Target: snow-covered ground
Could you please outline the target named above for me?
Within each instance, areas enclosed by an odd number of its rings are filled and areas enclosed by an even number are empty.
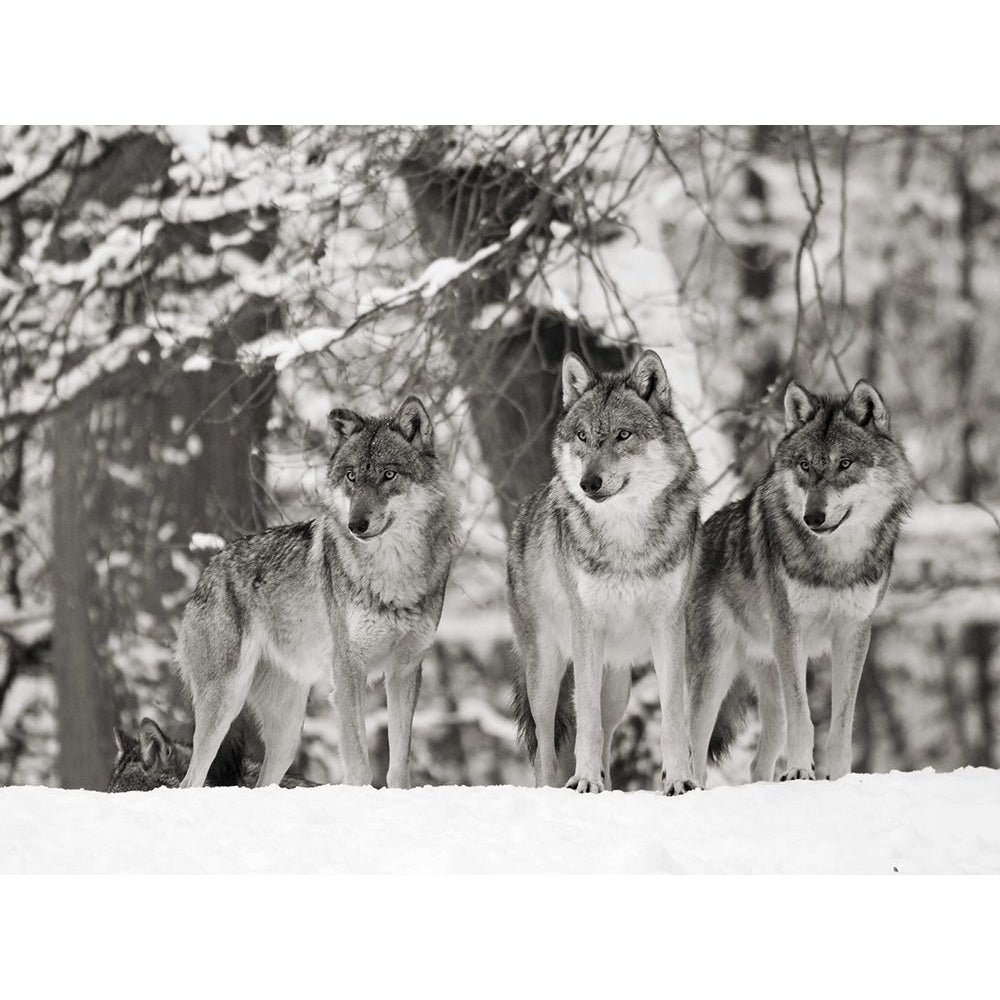
[[[117,795],[28,787],[0,788],[0,872],[93,872],[583,872],[737,873],[742,872],[1000,872],[1000,770],[966,768],[952,773],[917,772],[851,776],[841,781],[724,787],[671,799],[650,793],[610,793],[585,797],[563,790],[504,787],[427,787],[406,792],[329,786],[310,789],[158,791]]]

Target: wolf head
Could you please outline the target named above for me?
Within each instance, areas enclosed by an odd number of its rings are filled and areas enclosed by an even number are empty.
[[[907,510],[914,484],[912,472],[900,445],[892,438],[889,413],[877,389],[861,379],[847,396],[817,396],[792,381],[785,393],[785,435],[775,451],[773,470],[778,475],[787,509],[817,536],[830,536],[844,525],[874,526],[894,512],[901,515]]]
[[[108,792],[145,791],[160,787],[178,787],[186,772],[191,756],[190,748],[171,740],[152,719],[144,718],[140,724],[138,740],[115,727],[114,734],[117,754],[108,788]]]
[[[389,530],[402,513],[415,487],[430,485],[438,477],[439,465],[434,451],[433,429],[427,412],[420,400],[410,395],[392,417],[369,418],[345,409],[335,409],[329,415],[329,435],[332,452],[326,479],[328,502],[343,530],[359,541],[369,541]]]
[[[659,355],[647,349],[630,371],[607,375],[594,373],[574,352],[565,355],[562,372],[564,414],[557,427],[553,447],[556,469],[570,492],[586,504],[602,504],[612,500],[650,500],[695,471],[695,458],[683,428],[673,413],[671,388]]]

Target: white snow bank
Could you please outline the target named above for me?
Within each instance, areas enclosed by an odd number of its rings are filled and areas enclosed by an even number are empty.
[[[1000,771],[969,768],[948,774],[925,772],[853,776],[835,783],[762,784],[721,788],[670,799],[651,793],[607,793],[592,797],[555,789],[437,787],[404,792],[331,786],[309,789],[158,791],[117,795],[27,787],[0,788],[0,872],[624,872],[710,873],[749,872],[1000,872]]]

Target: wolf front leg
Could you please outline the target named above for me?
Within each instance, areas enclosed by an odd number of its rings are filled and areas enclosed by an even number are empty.
[[[832,644],[832,706],[826,758],[827,777],[834,780],[850,773],[852,761],[852,737],[854,713],[858,689],[870,642],[871,630],[870,621],[846,623],[834,633]]]
[[[348,654],[339,653],[334,656],[332,701],[337,718],[340,752],[344,770],[343,783],[350,785],[371,785],[372,776],[366,735],[365,710],[366,677],[362,665]]]
[[[798,779],[814,779],[815,773],[813,758],[814,729],[811,719],[806,687],[807,657],[805,653],[799,628],[787,605],[774,611],[772,625],[772,642],[785,703],[787,734],[787,768],[779,777],[779,781]]]
[[[756,684],[760,725],[760,733],[756,750],[751,763],[750,773],[751,781],[773,781],[777,759],[785,743],[787,728],[783,691],[776,664],[772,662],[765,662],[756,666]]]
[[[574,609],[572,620],[573,635],[572,642],[575,691],[575,708],[577,731],[575,746],[575,771],[566,786],[584,794],[604,791],[606,777],[602,768],[603,735],[602,716],[602,686],[604,667],[604,643],[594,628],[589,616],[580,609]]]
[[[663,790],[666,795],[678,795],[698,787],[693,775],[688,720],[685,698],[685,657],[686,653],[685,624],[683,609],[679,609],[654,627],[651,639],[653,664],[657,678],[661,710],[661,777]]]
[[[412,724],[421,682],[422,667],[419,661],[415,666],[406,666],[386,672],[385,679],[387,702],[389,754],[389,765],[386,784],[390,788],[407,789],[411,786],[409,764]]]

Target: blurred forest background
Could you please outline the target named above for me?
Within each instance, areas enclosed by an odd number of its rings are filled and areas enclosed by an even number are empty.
[[[174,627],[202,568],[220,542],[271,524],[312,516],[325,455],[325,413],[338,404],[378,412],[409,391],[426,398],[464,494],[466,542],[454,569],[437,644],[427,663],[414,729],[415,782],[529,782],[509,711],[511,656],[504,598],[504,543],[518,500],[550,475],[549,440],[558,411],[558,362],[569,347],[603,368],[620,365],[644,345],[661,351],[711,489],[706,515],[761,474],[781,428],[780,395],[789,376],[831,391],[866,376],[882,390],[921,484],[916,509],[898,548],[893,586],[879,616],[860,694],[854,742],[856,770],[995,764],[1000,753],[1000,524],[1000,129],[989,127],[277,127],[100,127],[0,127],[0,782],[104,788],[113,755],[112,730],[150,714],[177,736],[190,735],[189,707],[171,666]],[[658,718],[655,683],[640,669],[616,748],[616,786],[654,787]],[[312,696],[297,770],[319,782],[340,780],[331,707],[319,690]],[[388,756],[380,686],[370,694],[369,732],[376,774],[383,779]],[[828,711],[828,671],[813,670],[817,717]],[[715,781],[746,780],[739,754]]]

